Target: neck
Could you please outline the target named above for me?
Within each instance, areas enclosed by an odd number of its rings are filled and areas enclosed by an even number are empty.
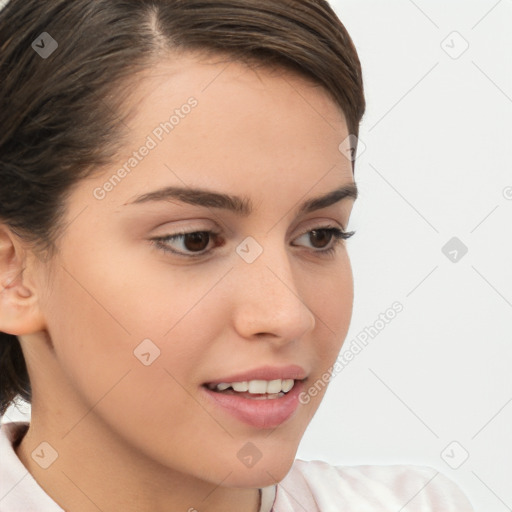
[[[92,412],[69,432],[41,421],[33,407],[31,424],[27,432],[15,450],[20,460],[47,494],[62,508],[68,512],[106,512],[122,510],[126,512],[167,512],[172,509],[192,512],[206,509],[210,512],[259,512],[260,498],[258,489],[230,488],[202,480],[164,466],[131,448],[106,428]],[[42,467],[53,458],[57,454],[56,458],[46,470]],[[46,445],[41,446],[42,441],[48,443],[51,448]]]

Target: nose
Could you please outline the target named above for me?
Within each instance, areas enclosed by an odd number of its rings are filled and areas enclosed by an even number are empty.
[[[247,339],[257,339],[265,337],[282,344],[299,339],[314,329],[316,320],[314,314],[306,302],[307,298],[303,296],[307,290],[299,288],[298,277],[294,275],[285,251],[275,251],[272,256],[267,249],[255,262],[248,264],[241,261],[235,273],[235,287],[231,296],[234,301],[232,312],[234,326],[239,335]],[[311,290],[310,298],[319,292]]]

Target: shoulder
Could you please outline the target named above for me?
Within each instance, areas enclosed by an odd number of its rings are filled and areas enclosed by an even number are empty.
[[[473,512],[471,505],[459,488],[450,480],[435,469],[427,467],[404,465],[376,466],[371,465],[349,466],[334,466],[322,461],[304,461],[297,459],[286,477],[278,484],[277,488],[275,512],[295,511],[299,502],[309,511],[333,512],[345,509],[361,512],[395,512],[399,509],[403,512]]]
[[[24,436],[29,424],[25,422],[2,422],[0,428],[0,512],[25,512],[30,511],[63,512],[61,508],[45,493],[25,467],[15,452],[14,445]]]

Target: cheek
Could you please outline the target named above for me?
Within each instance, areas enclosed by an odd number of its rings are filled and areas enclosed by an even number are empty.
[[[54,344],[58,368],[70,393],[67,402],[76,407],[70,417],[76,417],[76,422],[91,421],[91,410],[122,437],[135,445],[141,445],[140,432],[146,428],[147,418],[153,418],[156,425],[166,425],[181,437],[182,449],[190,442],[188,434],[191,425],[197,422],[198,406],[191,398],[194,372],[208,339],[206,327],[198,330],[198,326],[207,326],[214,319],[207,309],[213,306],[206,301],[194,306],[206,290],[189,290],[175,303],[170,300],[175,293],[172,287],[147,285],[142,275],[134,275],[128,286],[122,287],[123,279],[100,280],[83,272],[79,274],[75,269],[74,279],[66,272],[61,273],[55,283],[48,305],[48,331]],[[87,291],[76,282],[87,283]],[[138,411],[127,416],[127,411]],[[159,431],[154,434],[166,435]]]
[[[353,277],[348,253],[343,249],[340,257],[335,266],[332,266],[328,278],[323,279],[317,287],[317,293],[313,295],[311,308],[315,314],[317,335],[315,339],[314,353],[313,357],[316,361],[315,374],[307,385],[315,388],[312,393],[308,393],[313,411],[319,406],[328,386],[329,380],[328,372],[332,371],[349,329],[352,315],[354,294],[353,285]]]
[[[135,338],[131,334],[127,324],[120,320],[103,290],[96,287],[93,279],[88,279],[84,273],[77,273],[70,269],[59,276],[52,292],[49,305],[51,312],[47,317],[49,334],[53,344],[59,369],[69,381],[72,387],[81,397],[87,406],[92,406],[130,370],[134,368],[136,360],[133,355]]]
[[[329,346],[338,351],[348,331],[352,314],[354,294],[354,288],[352,271],[347,250],[342,248],[335,264],[330,264],[322,277],[310,277],[307,282],[308,294],[311,306],[316,318],[316,328],[321,329],[328,333]]]
[[[48,328],[59,362],[70,379],[86,392],[92,402],[98,399],[130,370],[130,380],[140,375],[139,387],[149,392],[161,384],[176,386],[173,376],[181,383],[191,379],[198,361],[203,357],[210,340],[215,338],[218,326],[226,325],[227,319],[219,315],[219,303],[211,298],[216,294],[209,292],[218,280],[217,271],[207,275],[171,269],[163,265],[156,271],[148,265],[134,265],[140,272],[127,272],[123,265],[106,265],[101,257],[94,261],[84,259],[66,263],[55,279],[47,307]]]

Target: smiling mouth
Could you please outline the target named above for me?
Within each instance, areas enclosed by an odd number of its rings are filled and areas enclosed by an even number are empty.
[[[209,383],[202,385],[206,388],[217,393],[228,395],[233,395],[254,400],[260,400],[275,399],[283,397],[293,389],[297,382],[302,382],[307,379],[298,380],[290,379],[277,379],[273,380],[255,380],[235,382],[230,383],[226,382],[216,383]]]

